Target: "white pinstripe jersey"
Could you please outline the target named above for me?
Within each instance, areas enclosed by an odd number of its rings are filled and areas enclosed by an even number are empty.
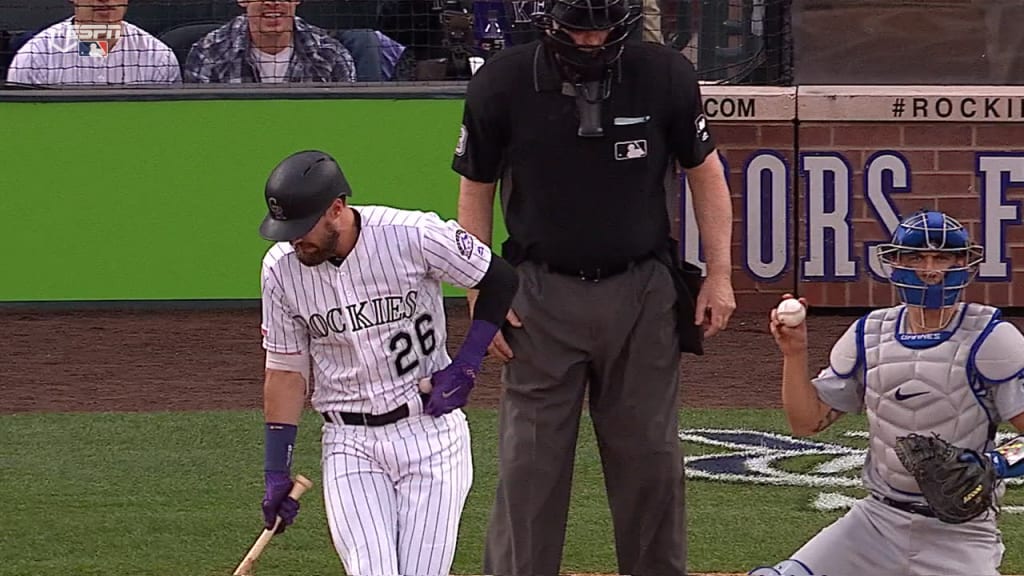
[[[453,221],[443,221],[437,214],[378,206],[354,206],[362,223],[356,246],[339,266],[328,261],[312,268],[300,263],[290,243],[277,243],[269,249],[263,261],[261,280],[263,349],[284,354],[309,353],[312,358],[312,379],[315,384],[311,402],[315,410],[384,413],[416,398],[419,380],[448,365],[446,318],[443,305],[442,282],[465,288],[476,286],[488,269],[492,251]]]
[[[84,56],[79,54],[79,41],[70,17],[45,29],[28,41],[18,52],[12,61],[7,76],[7,81],[36,85],[119,85],[142,84],[172,84],[181,82],[180,66],[172,50],[162,42],[141,28],[124,21],[120,38],[105,57]]]

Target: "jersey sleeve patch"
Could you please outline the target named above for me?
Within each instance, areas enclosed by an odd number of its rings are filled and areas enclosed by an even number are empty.
[[[458,252],[468,259],[472,256],[473,244],[473,239],[465,230],[459,229],[455,231],[455,241]]]
[[[455,155],[459,157],[463,157],[465,153],[468,136],[468,130],[464,124],[460,126],[460,132],[458,140],[454,151]]]

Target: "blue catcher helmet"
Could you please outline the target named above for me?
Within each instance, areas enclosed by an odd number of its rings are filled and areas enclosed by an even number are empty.
[[[902,221],[893,233],[890,243],[878,246],[878,255],[882,263],[891,269],[890,281],[897,289],[899,298],[904,304],[931,309],[938,309],[953,305],[958,301],[964,288],[972,281],[983,255],[982,247],[972,242],[966,228],[955,219],[941,212],[921,210]],[[956,257],[954,263],[944,268],[927,268],[923,258],[926,253],[948,254]],[[921,274],[935,274],[936,281],[927,281]],[[937,278],[941,272],[941,282]]]

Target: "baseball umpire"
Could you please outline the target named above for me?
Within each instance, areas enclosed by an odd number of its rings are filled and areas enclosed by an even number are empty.
[[[784,408],[794,435],[807,436],[824,431],[845,413],[866,412],[869,426],[868,450],[861,478],[870,495],[856,502],[848,513],[818,534],[785,561],[749,572],[758,576],[861,576],[871,574],[997,576],[1004,549],[993,511],[1004,488],[1000,479],[1024,474],[1023,453],[1019,440],[994,447],[997,424],[1007,420],[1018,430],[1024,429],[1024,337],[1014,325],[1001,319],[998,308],[964,301],[962,296],[982,259],[982,248],[971,241],[966,229],[951,216],[935,211],[921,211],[901,221],[888,244],[879,247],[879,257],[891,270],[888,276],[902,304],[873,311],[854,322],[832,348],[828,366],[812,379],[808,377],[807,324],[787,328],[771,313],[770,327],[783,356],[782,393]]]
[[[509,238],[501,252],[520,272],[520,288],[505,326],[488,350],[505,363],[499,421],[500,453],[498,488],[486,539],[484,574],[542,576],[558,574],[561,563],[577,436],[585,391],[596,431],[614,525],[619,574],[676,576],[686,572],[683,474],[678,436],[679,352],[698,348],[700,326],[708,337],[725,328],[735,305],[731,280],[732,208],[722,166],[705,117],[694,67],[684,56],[660,44],[626,41],[639,16],[628,9],[626,0],[555,0],[535,20],[543,34],[534,42],[506,49],[485,64],[470,82],[452,168],[460,174],[459,222],[477,238],[491,240],[493,205],[498,180]],[[673,158],[688,172],[708,270],[701,288],[687,292],[670,230],[665,183]]]

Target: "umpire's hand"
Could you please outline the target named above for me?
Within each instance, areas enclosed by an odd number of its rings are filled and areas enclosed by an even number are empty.
[[[503,363],[507,362],[514,357],[511,349],[500,330],[495,336],[487,350],[489,354],[495,357]],[[522,324],[515,312],[511,310],[507,314],[506,319],[510,326],[517,328],[521,328]]]
[[[488,355],[493,356],[503,363],[507,362],[513,358],[513,354],[511,349],[500,330],[499,330],[490,344],[487,349]],[[522,323],[514,311],[511,308],[505,317],[509,325],[514,328],[522,328]],[[478,290],[467,290],[467,297],[471,319],[475,304],[478,294]]]
[[[704,281],[696,301],[695,318],[695,324],[705,326],[704,337],[711,337],[725,329],[736,306],[731,280],[728,275],[716,276],[709,275]]]

